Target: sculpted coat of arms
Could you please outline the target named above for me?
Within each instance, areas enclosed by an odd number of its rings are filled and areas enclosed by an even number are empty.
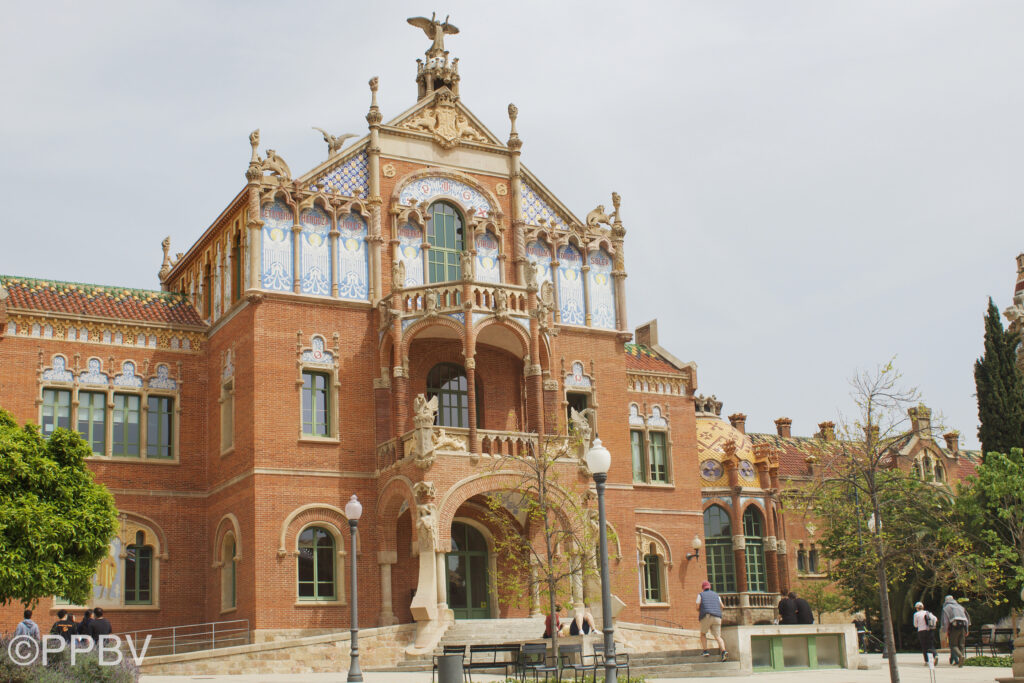
[[[432,133],[436,141],[444,148],[449,148],[461,141],[489,142],[485,136],[473,126],[466,115],[457,110],[455,95],[446,90],[440,90],[436,95],[433,106],[425,109],[412,118],[400,124],[401,128]]]

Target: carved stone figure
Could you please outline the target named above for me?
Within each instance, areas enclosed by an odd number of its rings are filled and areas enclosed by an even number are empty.
[[[266,152],[266,158],[262,163],[262,170],[268,171],[273,175],[279,176],[284,179],[291,179],[291,174],[290,169],[283,159],[276,154],[275,150],[269,149]]]
[[[532,261],[528,261],[525,266],[525,273],[526,285],[528,290],[536,290],[538,286],[538,265]]]
[[[570,406],[570,421],[573,429],[582,441],[583,453],[589,448],[592,431],[591,425],[588,417],[593,414],[593,409],[588,408],[582,411],[577,411]]]
[[[259,129],[256,129],[250,133],[249,140],[252,150],[251,163],[259,164],[260,160],[258,152],[258,148],[260,140],[260,133]]]
[[[171,263],[169,251],[170,247],[170,237],[167,235],[161,243],[163,254],[163,258],[161,267],[159,271],[159,277],[161,281],[164,280],[169,273],[171,268]]]
[[[416,17],[408,18],[407,21],[412,26],[422,29],[428,38],[434,41],[428,51],[428,55],[444,52],[444,38],[445,34],[449,34],[454,35],[459,33],[459,29],[448,22],[449,14],[443,23],[436,20],[436,11],[430,19],[423,17]]]
[[[388,302],[386,299],[382,299],[378,304],[378,310],[380,322],[380,328],[383,329],[390,325],[393,319],[393,314]]]
[[[427,289],[424,295],[424,306],[425,310],[428,315],[436,315],[438,310],[439,297],[437,291],[433,289]]]
[[[392,284],[394,289],[400,289],[404,287],[406,277],[406,273],[404,264],[401,260],[397,260],[393,263],[392,270]]]
[[[413,487],[413,493],[418,504],[424,504],[432,502],[436,497],[436,488],[434,483],[430,481],[423,481],[416,483]]]
[[[414,413],[414,424],[417,428],[433,426],[438,406],[438,401],[436,396],[432,397],[428,400],[424,394],[418,394],[414,399],[413,407]]]
[[[465,281],[472,281],[474,278],[474,259],[472,253],[467,250],[463,250],[460,255],[460,262],[462,274],[462,279]]]
[[[328,145],[328,157],[332,156],[338,152],[342,147],[345,141],[351,138],[357,137],[356,134],[343,134],[336,136],[330,134],[322,128],[316,127],[314,125],[313,129],[322,133],[324,140]]]
[[[497,288],[495,291],[495,316],[499,318],[503,319],[508,317],[508,294],[504,288]]]
[[[454,435],[448,435],[442,427],[434,431],[432,438],[435,450],[441,450],[463,452],[468,450],[466,442],[461,437]]]
[[[621,196],[616,192],[612,192],[612,201],[614,209],[613,213],[611,215],[612,220],[616,223],[621,222],[619,213],[620,211]]]
[[[586,225],[591,228],[598,228],[601,224],[610,225],[611,221],[609,217],[606,213],[603,205],[598,205],[596,208],[588,213],[586,219]]]
[[[418,544],[420,552],[434,552],[437,548],[437,509],[435,504],[431,503],[417,505],[417,530]]]
[[[432,133],[436,142],[444,148],[450,148],[462,140],[481,142],[488,142],[487,138],[474,126],[464,114],[457,109],[455,96],[447,90],[437,91],[433,106],[423,109],[413,117],[399,124],[401,128]]]

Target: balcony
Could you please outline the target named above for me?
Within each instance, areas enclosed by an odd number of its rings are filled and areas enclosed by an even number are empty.
[[[518,285],[471,282],[451,282],[447,283],[435,283],[395,290],[393,304],[403,320],[403,328],[408,325],[407,320],[413,321],[428,316],[438,314],[480,313],[485,314],[526,316],[528,312],[528,297],[526,288]]]
[[[724,593],[720,594],[723,605],[723,623],[734,624],[772,623],[776,616],[776,608],[779,596],[774,593],[754,592],[742,592],[738,593]]]
[[[470,449],[470,430],[466,428],[442,427],[432,426],[427,428],[416,428],[407,432],[400,437],[391,439],[378,445],[376,449],[376,466],[378,471],[383,471],[402,462],[413,461],[427,467],[439,456],[469,457],[478,460],[481,456],[500,457],[515,457],[523,455],[536,448],[538,443],[537,435],[532,433],[476,429],[478,445],[476,449]]]

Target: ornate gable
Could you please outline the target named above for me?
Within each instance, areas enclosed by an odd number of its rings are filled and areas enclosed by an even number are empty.
[[[458,97],[447,88],[443,88],[435,92],[434,97],[422,100],[417,106],[390,122],[385,126],[406,133],[410,132],[429,136],[441,147],[447,149],[466,143],[503,146],[502,142],[495,136],[460,102]]]

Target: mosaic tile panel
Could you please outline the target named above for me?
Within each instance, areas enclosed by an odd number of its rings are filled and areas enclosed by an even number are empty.
[[[612,268],[612,261],[608,253],[602,249],[589,252],[590,270],[588,274],[589,280],[589,308],[591,316],[591,325],[598,328],[609,329],[615,329],[616,319],[615,304],[613,282],[611,274]]]
[[[561,323],[572,325],[585,325],[585,309],[582,266],[584,262],[579,251],[571,245],[565,245],[558,250],[558,290],[561,318]]]
[[[121,387],[142,388],[142,379],[136,375],[136,368],[134,363],[130,361],[125,361],[122,365],[122,372],[114,377],[114,385]]]
[[[262,288],[280,291],[291,291],[293,281],[292,238],[293,214],[290,207],[280,202],[269,202],[262,207],[261,218],[264,222],[262,230]]]
[[[302,228],[300,235],[300,280],[302,293],[307,294],[325,296],[330,295],[330,248],[328,234],[331,228],[331,219],[320,207],[312,207],[301,211],[299,221]]]
[[[334,364],[333,354],[325,349],[325,341],[323,337],[316,335],[312,338],[311,348],[302,353],[301,357],[302,363],[323,365],[330,366]]]
[[[567,221],[543,200],[538,192],[524,181],[521,185],[520,196],[523,217],[526,223],[532,225],[539,225],[542,219],[549,225],[553,225],[559,229],[568,229]]]
[[[152,378],[147,382],[150,389],[177,390],[177,382],[169,377],[169,370],[168,366],[164,364],[159,364],[156,369],[156,378]]]
[[[42,379],[46,381],[73,382],[73,375],[66,367],[66,360],[62,355],[58,355],[53,358],[52,364],[52,368],[47,370],[42,373]]]
[[[499,262],[499,244],[497,238],[489,231],[476,237],[475,244],[477,253],[476,258],[476,280],[483,282],[500,283],[501,279]]]
[[[366,223],[359,214],[352,213],[341,219],[339,223],[338,255],[337,262],[338,284],[338,294],[341,298],[357,300],[368,300],[368,248],[366,243],[367,227]]]
[[[333,192],[339,193],[344,196],[364,199],[368,197],[369,186],[368,157],[365,151],[360,153],[330,170],[312,181],[312,186]]]
[[[89,384],[104,385],[108,384],[108,376],[101,371],[101,360],[94,358],[88,360],[86,371],[80,374],[79,381],[82,384]]]
[[[551,252],[547,245],[539,241],[535,240],[530,242],[526,245],[525,254],[529,261],[538,265],[538,284],[545,282],[553,282],[553,275],[551,267]]]
[[[405,280],[404,285],[409,288],[424,284],[424,269],[421,245],[423,241],[422,231],[415,224],[407,222],[398,229],[399,247],[399,256],[405,268]]]
[[[429,202],[438,197],[448,197],[453,198],[479,218],[484,218],[494,210],[484,196],[474,188],[462,182],[453,179],[442,177],[427,177],[409,183],[400,193],[399,202],[404,205],[417,204],[421,202]]]

